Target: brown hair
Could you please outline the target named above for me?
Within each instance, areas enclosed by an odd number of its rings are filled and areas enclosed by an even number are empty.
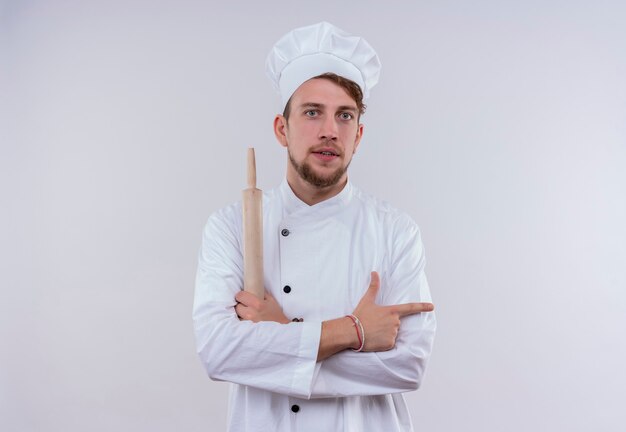
[[[359,114],[357,121],[357,123],[361,115],[365,113],[366,106],[363,102],[363,93],[359,85],[353,81],[333,73],[328,72],[311,78],[312,79],[325,79],[334,83],[343,88],[356,103]],[[290,111],[291,96],[284,109],[283,115],[288,122]]]

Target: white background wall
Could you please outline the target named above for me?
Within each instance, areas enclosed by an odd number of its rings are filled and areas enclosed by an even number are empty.
[[[575,1],[299,2],[291,0],[269,2],[16,0],[0,2],[0,284],[0,431],[223,431],[228,385],[207,379],[195,354],[190,316],[197,252],[204,220],[212,211],[238,199],[244,185],[245,147],[256,146],[260,186],[268,190],[282,179],[286,160],[270,129],[279,101],[264,74],[264,59],[272,44],[289,29],[325,20],[366,38],[377,50],[383,63],[382,77],[369,102],[364,140],[350,170],[353,183],[409,212],[422,227],[428,260],[427,271],[438,312],[439,332],[424,387],[408,396],[417,431],[621,431],[626,421],[623,406],[626,399],[626,173],[626,5],[620,1]]]

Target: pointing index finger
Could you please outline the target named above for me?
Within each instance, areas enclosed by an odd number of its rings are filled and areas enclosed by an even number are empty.
[[[394,311],[399,314],[399,317],[402,317],[418,313],[425,312],[430,312],[434,310],[434,306],[432,303],[424,302],[420,302],[418,303],[410,303],[395,305],[394,307]]]

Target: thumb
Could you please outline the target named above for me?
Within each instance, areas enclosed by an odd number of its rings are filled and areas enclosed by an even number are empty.
[[[369,287],[365,295],[368,299],[374,302],[378,293],[380,286],[380,279],[378,273],[372,270],[371,275],[371,279]]]

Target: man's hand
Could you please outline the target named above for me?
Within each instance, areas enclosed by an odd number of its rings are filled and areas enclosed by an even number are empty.
[[[379,274],[372,271],[370,286],[361,299],[353,313],[362,323],[365,335],[365,344],[362,351],[384,351],[392,349],[395,345],[400,323],[400,318],[405,316],[422,312],[431,312],[435,306],[431,303],[413,303],[385,306],[379,306],[375,302],[380,286]],[[318,350],[317,361],[322,361],[338,352],[350,348],[359,348],[359,340],[352,320],[346,317],[323,321],[320,343]]]
[[[290,323],[290,321],[284,314],[280,306],[272,295],[266,289],[263,301],[253,294],[245,291],[241,291],[236,294],[235,299],[237,303],[235,310],[238,316],[242,320],[249,320],[254,322],[265,321],[272,321],[284,324]]]
[[[400,324],[400,318],[405,316],[423,312],[429,312],[434,310],[434,305],[431,303],[410,303],[386,306],[379,306],[375,302],[380,286],[380,280],[377,272],[372,272],[370,286],[360,301],[353,313],[361,322],[363,326],[365,335],[365,343],[363,351],[385,351],[394,348]]]

